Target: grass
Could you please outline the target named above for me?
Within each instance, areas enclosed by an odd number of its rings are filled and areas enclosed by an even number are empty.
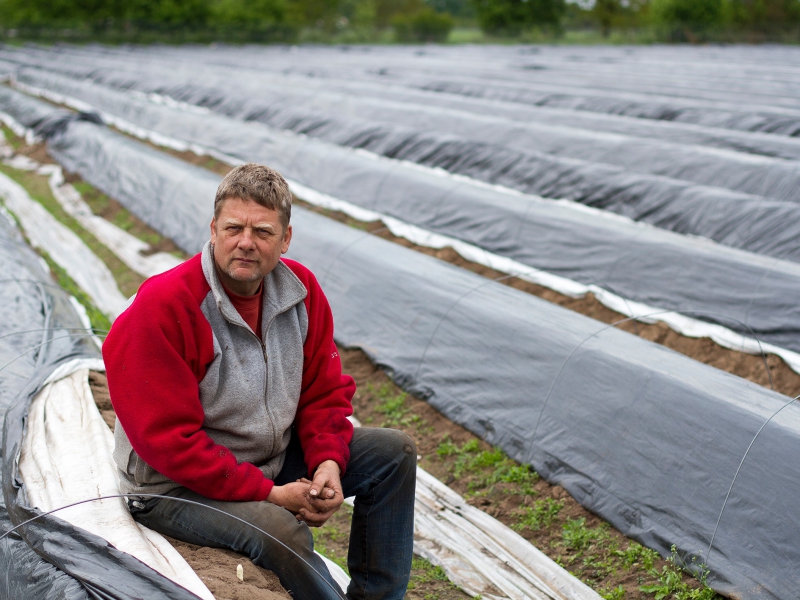
[[[66,272],[66,271],[53,261],[49,254],[40,249],[34,249],[46,262],[51,272],[51,274],[58,284],[65,292],[73,296],[85,309],[92,328],[102,337],[103,333],[110,330],[111,323],[107,316],[96,307],[89,297]],[[16,216],[10,211],[6,211],[13,217],[17,224],[19,230],[24,233]],[[30,244],[26,236],[26,241]]]
[[[487,488],[490,493],[494,486],[501,483],[514,484],[513,492],[527,496],[534,494],[533,484],[539,480],[539,476],[526,465],[521,465],[512,460],[500,448],[482,449],[477,438],[469,440],[459,447],[447,437],[440,442],[435,453],[440,457],[450,457],[453,461],[451,467],[452,476],[456,479],[461,479],[467,475],[470,480],[467,488],[471,491],[483,490]]]
[[[519,522],[513,526],[513,529],[519,531],[526,529],[536,531],[544,527],[549,527],[564,507],[564,502],[556,500],[552,498],[534,500],[533,506],[524,506],[519,511]]]
[[[25,145],[25,141],[20,138],[11,130],[5,125],[0,125],[0,132],[1,130],[5,139],[15,152]]]
[[[339,510],[329,521],[325,526],[318,528],[310,528],[314,539],[315,549],[320,553],[335,563],[348,573],[346,549],[348,544],[350,524],[352,519],[353,508],[344,503]]]
[[[461,590],[450,581],[442,567],[432,565],[428,560],[415,556],[412,561],[412,571],[407,590],[418,593],[412,596],[426,600],[442,600],[449,597],[456,597],[465,598],[466,596]]]
[[[406,407],[407,406],[408,394],[398,390],[393,386],[385,384],[379,387],[369,385],[368,390],[376,396],[379,400],[378,404],[376,408],[377,412],[384,416],[381,427],[388,427],[409,426],[420,423],[420,418],[416,415],[408,415],[409,411]]]
[[[111,322],[108,317],[97,308],[85,293],[69,276],[66,272],[54,262],[48,254],[43,251],[38,251],[47,263],[53,275],[60,287],[73,296],[86,309],[89,320],[93,329],[105,332],[109,331],[111,327]]]
[[[109,221],[121,229],[151,245],[156,245],[164,238],[149,228],[142,227],[140,222],[128,212],[124,210],[115,210],[117,204],[107,196],[89,184],[83,181],[76,181],[71,184],[79,192],[94,214],[101,215],[114,211]]]
[[[38,202],[59,221],[73,231],[109,268],[123,294],[129,296],[136,293],[144,278],[131,270],[110,250],[87,231],[73,218],[66,213],[51,193],[48,182],[48,177],[32,172],[19,170],[0,164],[0,171],[24,187],[31,197]]]

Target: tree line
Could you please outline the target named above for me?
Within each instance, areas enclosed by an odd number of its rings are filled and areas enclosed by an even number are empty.
[[[445,41],[453,26],[480,27],[489,38],[515,38],[534,31],[557,37],[566,30],[596,30],[606,37],[616,31],[651,31],[656,38],[680,41],[700,41],[721,31],[734,32],[756,39],[764,39],[796,31],[800,25],[800,0],[0,0],[0,30],[6,37],[38,34],[55,39],[68,38],[138,40],[144,38],[206,41],[211,39],[251,41],[295,41],[302,32],[316,32],[320,41],[334,38],[342,32],[363,32],[365,41]],[[389,31],[394,36],[380,37],[379,33]]]

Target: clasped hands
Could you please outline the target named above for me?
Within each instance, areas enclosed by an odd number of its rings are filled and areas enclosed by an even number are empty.
[[[290,511],[301,521],[312,527],[318,527],[322,525],[338,510],[344,499],[340,477],[340,469],[335,461],[327,460],[318,466],[313,476],[313,481],[303,478],[291,483],[280,486],[274,486],[267,500]]]

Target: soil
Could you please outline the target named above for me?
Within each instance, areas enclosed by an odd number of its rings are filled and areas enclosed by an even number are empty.
[[[195,571],[217,600],[276,600],[291,599],[290,595],[281,585],[275,574],[254,564],[248,557],[230,550],[198,546],[164,536]],[[105,373],[91,371],[89,377],[90,386],[96,404],[104,420],[113,432],[116,416],[111,404]],[[244,582],[237,581],[236,568],[240,563],[244,568]]]
[[[217,600],[283,600],[292,598],[281,585],[276,575],[272,572],[257,566],[244,556],[229,550],[198,546],[167,537],[165,538],[169,541],[199,576]],[[243,582],[237,579],[236,571],[239,564],[243,565]]]

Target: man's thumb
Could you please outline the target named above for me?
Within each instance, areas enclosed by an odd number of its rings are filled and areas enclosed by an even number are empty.
[[[323,482],[317,481],[322,478],[318,475],[315,475],[314,479],[312,482],[309,493],[313,497],[317,497],[319,494],[323,486]]]

